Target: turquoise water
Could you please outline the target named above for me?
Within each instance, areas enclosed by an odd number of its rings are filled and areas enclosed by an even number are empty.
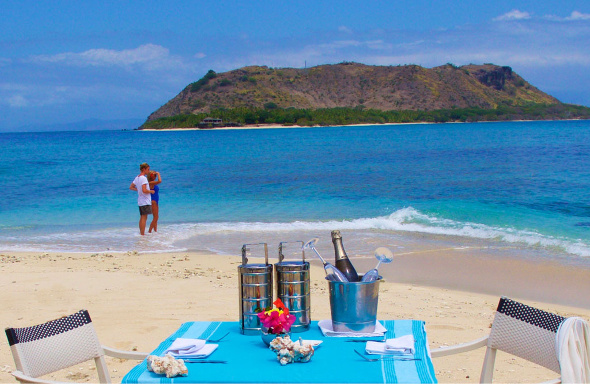
[[[518,247],[532,257],[549,257],[587,262],[590,250],[590,121],[457,124],[368,126],[276,129],[146,132],[118,131],[26,133],[0,133],[0,177],[4,185],[0,208],[0,250],[69,251],[95,252],[136,250],[141,251],[211,250],[220,253],[239,254],[242,243],[266,241],[274,246],[280,241],[303,240],[317,236],[325,246],[330,247],[329,231],[342,229],[348,253],[368,254],[375,243],[397,247],[407,236],[432,241]],[[138,235],[136,193],[127,189],[144,161],[162,174],[159,234],[142,237]]]

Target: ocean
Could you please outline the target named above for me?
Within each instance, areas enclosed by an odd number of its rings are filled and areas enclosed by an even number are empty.
[[[388,246],[396,253],[404,253],[426,244],[431,247],[484,247],[505,256],[558,260],[564,263],[590,265],[590,121],[543,121],[451,124],[423,124],[228,130],[0,133],[0,178],[4,186],[0,206],[0,251],[71,252],[164,252],[204,250],[220,254],[240,255],[242,244],[267,242],[274,259],[279,242],[303,241],[319,237],[318,250],[331,253],[330,230],[340,229],[349,255],[371,257],[376,246]],[[128,188],[142,162],[148,162],[153,170],[161,172],[159,233],[141,237],[138,230],[137,194]]]

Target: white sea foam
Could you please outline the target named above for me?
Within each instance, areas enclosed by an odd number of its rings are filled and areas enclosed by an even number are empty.
[[[563,252],[574,255],[586,257],[590,256],[590,245],[581,241],[544,235],[537,232],[504,227],[497,227],[476,223],[462,222],[426,215],[411,207],[398,210],[388,216],[337,221],[318,221],[282,223],[278,222],[272,223],[254,222],[191,224],[179,224],[171,226],[174,241],[186,240],[196,235],[204,235],[242,233],[253,233],[323,232],[334,229],[358,231],[369,230],[377,230],[397,232],[412,232],[426,234],[462,237],[508,243]]]
[[[520,230],[508,227],[497,227],[476,223],[455,221],[425,214],[411,207],[406,207],[386,216],[345,220],[276,222],[232,222],[160,224],[160,233],[143,236],[137,235],[137,228],[112,228],[81,232],[68,232],[37,235],[0,236],[0,249],[17,251],[122,252],[133,250],[144,252],[159,252],[182,251],[188,249],[202,249],[220,253],[234,253],[242,243],[264,241],[274,243],[296,236],[300,241],[336,229],[358,233],[367,233],[377,231],[384,235],[398,235],[409,232],[413,233],[486,240],[492,243],[507,243],[554,252],[586,257],[590,256],[590,245],[580,240],[554,237],[532,231]]]

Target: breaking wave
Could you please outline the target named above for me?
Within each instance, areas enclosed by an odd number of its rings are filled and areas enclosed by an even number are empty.
[[[57,233],[36,234],[16,233],[18,229],[11,230],[9,234],[0,233],[0,249],[16,251],[102,252],[106,251],[123,252],[134,250],[145,252],[167,252],[199,249],[225,253],[228,247],[219,246],[215,243],[226,242],[230,239],[236,239],[231,246],[235,249],[237,240],[258,238],[264,235],[276,238],[296,233],[302,236],[308,236],[335,229],[357,232],[376,231],[386,234],[415,233],[478,239],[515,244],[526,247],[537,248],[584,257],[590,256],[590,244],[577,239],[560,238],[533,231],[451,220],[423,213],[411,207],[406,207],[386,216],[345,220],[274,222],[227,222],[160,224],[160,233],[142,237],[138,235],[136,227],[111,228],[84,231],[70,230]]]

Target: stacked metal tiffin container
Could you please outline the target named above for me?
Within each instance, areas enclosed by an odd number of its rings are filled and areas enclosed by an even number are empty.
[[[268,250],[266,242],[257,244],[244,244],[242,247],[242,265],[238,266],[240,298],[240,325],[241,333],[247,335],[260,335],[261,325],[257,313],[272,305],[273,299],[273,268],[272,264],[268,264]],[[247,256],[252,246],[257,247],[263,247],[265,262],[264,264],[248,264],[248,260]]]
[[[275,264],[276,272],[276,280],[277,284],[276,295],[285,305],[289,310],[290,314],[296,315],[296,321],[291,327],[291,332],[296,333],[308,330],[311,322],[310,315],[310,263],[305,261],[305,256],[302,247],[304,241],[297,241],[295,242],[281,242],[279,245],[279,262]],[[296,244],[301,253],[301,260],[292,261],[286,260],[283,251],[285,245]]]
[[[310,268],[309,263],[305,261],[305,257],[302,249],[303,241],[295,242],[280,242],[279,247],[279,262],[274,265],[268,263],[268,248],[266,243],[246,244],[242,245],[242,265],[238,266],[240,298],[240,323],[241,333],[245,335],[260,335],[261,325],[257,313],[268,307],[272,307],[273,301],[273,269],[275,270],[276,290],[276,295],[297,319],[291,328],[291,332],[302,332],[308,330],[311,322],[310,313]],[[253,247],[263,248],[265,264],[249,264],[247,256]],[[292,245],[297,244],[301,254],[301,260],[286,260],[283,252],[285,245]]]

